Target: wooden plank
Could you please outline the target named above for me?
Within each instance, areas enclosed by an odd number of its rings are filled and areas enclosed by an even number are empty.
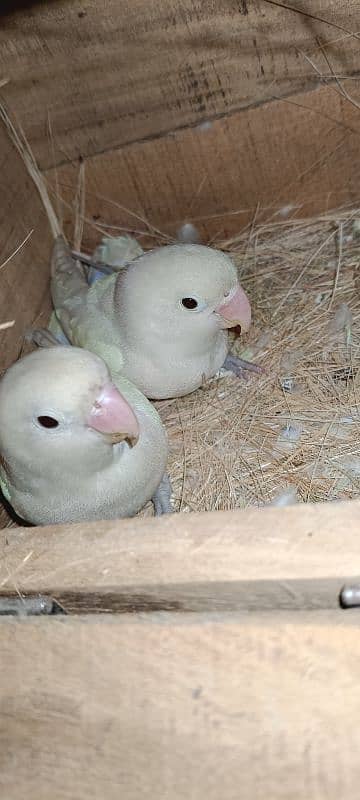
[[[148,518],[99,523],[3,531],[0,535],[0,593],[5,594],[42,592],[55,598],[69,611],[138,611],[171,610],[180,612],[199,611],[329,608],[339,608],[339,593],[344,583],[355,583],[360,581],[360,541],[359,536],[360,502],[295,506],[286,508],[176,515],[160,519]]]
[[[328,20],[327,24],[259,0],[217,0],[182,0],[109,0],[99,9],[98,0],[57,1],[14,10],[14,4],[7,3],[2,11],[0,38],[0,71],[13,79],[5,94],[27,133],[43,169],[53,164],[53,154],[46,135],[49,113],[56,139],[55,163],[92,155],[132,142],[154,137],[268,101],[277,95],[284,96],[319,84],[319,76],[298,50],[307,50],[326,77],[332,76],[316,42],[316,36],[333,43],[328,50],[333,67],[338,74],[350,77],[360,69],[357,39],[346,35],[344,31],[360,31],[360,9],[356,0],[338,3],[333,0],[312,0],[310,14]]]
[[[224,619],[182,618],[166,615],[144,620],[86,622],[81,620],[20,622],[9,621],[0,623],[2,676],[0,690],[1,736],[0,759],[0,785],[3,797],[12,800],[101,800],[119,800],[185,800],[201,798],[231,800],[268,798],[272,800],[354,800],[359,787],[360,705],[358,666],[360,658],[359,614],[313,612],[295,614],[255,615]]]
[[[86,213],[90,220],[115,226],[124,226],[131,231],[148,232],[144,219],[152,226],[172,236],[185,221],[191,221],[197,226],[204,241],[221,239],[240,232],[255,216],[258,224],[268,219],[274,222],[294,216],[310,216],[334,207],[357,203],[360,172],[358,153],[360,129],[359,111],[328,87],[244,111],[214,122],[209,126],[187,129],[170,136],[121,148],[86,161]],[[57,173],[62,193],[68,203],[73,203],[78,174],[78,164],[63,166]],[[100,233],[86,225],[84,243],[90,250],[99,239]],[[70,223],[72,214],[66,213],[68,233],[72,235]],[[360,91],[354,94],[360,101]],[[55,179],[50,170],[49,177]]]
[[[15,319],[15,326],[0,332],[0,371],[9,366],[18,355],[23,345],[23,337],[26,329],[35,323],[41,326],[47,321],[50,309],[49,292],[49,257],[51,246],[50,230],[39,198],[33,183],[28,176],[22,162],[10,141],[4,129],[0,127],[1,208],[0,219],[0,323]],[[10,257],[29,234],[30,238],[13,258]]]

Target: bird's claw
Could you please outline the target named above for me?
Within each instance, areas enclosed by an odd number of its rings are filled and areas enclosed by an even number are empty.
[[[265,371],[263,368],[251,362],[231,354],[226,357],[223,368],[228,370],[234,373],[238,377],[248,380],[249,376],[249,373],[261,374]]]
[[[160,484],[153,497],[152,496],[152,501],[154,506],[155,516],[159,516],[164,514],[175,513],[171,505],[171,498],[172,490],[170,481],[169,477],[167,473],[165,473]]]

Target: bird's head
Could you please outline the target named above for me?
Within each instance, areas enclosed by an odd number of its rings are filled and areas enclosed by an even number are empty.
[[[139,424],[134,412],[125,398],[112,382],[107,368],[101,359],[85,350],[73,347],[60,346],[38,350],[20,360],[7,370],[0,382],[0,454],[4,455],[8,464],[22,462],[27,465],[32,464],[38,473],[46,473],[47,468],[75,470],[93,468],[105,452],[121,441],[133,446],[139,437]]]
[[[119,275],[115,299],[126,324],[138,329],[140,335],[156,333],[160,340],[192,340],[195,350],[197,339],[210,338],[217,330],[239,326],[242,332],[248,331],[251,321],[251,307],[246,294],[239,284],[236,269],[230,257],[224,253],[202,245],[179,244],[162,247],[144,254],[128,265],[127,269]]]

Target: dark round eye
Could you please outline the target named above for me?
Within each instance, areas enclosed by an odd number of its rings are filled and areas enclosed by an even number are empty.
[[[197,308],[198,304],[197,300],[195,298],[189,297],[184,297],[181,302],[184,307],[191,310]]]
[[[43,427],[48,429],[58,427],[59,423],[55,418],[48,416],[44,415],[46,416],[39,416],[37,419],[40,425]]]

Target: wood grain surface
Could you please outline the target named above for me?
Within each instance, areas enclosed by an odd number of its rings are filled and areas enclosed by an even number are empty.
[[[178,612],[287,609],[338,608],[340,590],[345,582],[354,583],[360,580],[360,542],[359,537],[360,503],[301,505],[288,508],[172,515],[161,519],[149,518],[42,528],[5,530],[0,533],[0,594],[29,594],[39,592],[53,596],[71,613],[169,610]]]
[[[358,201],[359,172],[357,155],[359,128],[359,53],[360,10],[357,3],[313,0],[310,8],[301,3],[287,9],[262,0],[236,0],[167,2],[155,0],[111,0],[99,7],[96,0],[60,0],[48,3],[2,4],[0,35],[0,73],[11,80],[2,93],[25,131],[41,166],[54,181],[53,167],[58,167],[58,179],[67,202],[73,202],[79,156],[86,160],[87,212],[90,220],[142,232],[152,226],[173,237],[181,223],[194,220],[204,241],[217,241],[237,233],[256,216],[259,221],[311,214]],[[91,248],[100,235],[87,226],[85,245]],[[341,87],[335,83],[334,72],[340,77]],[[343,95],[348,91],[354,103]]]
[[[50,231],[40,199],[17,153],[0,123],[1,210],[0,215],[0,323],[15,320],[15,326],[0,332],[0,371],[9,366],[22,350],[24,333],[33,324],[40,326],[46,323],[50,309],[49,284],[49,257],[51,245]],[[29,234],[31,234],[27,242],[13,258],[10,257]]]
[[[359,612],[310,612],[218,616],[161,614],[145,617],[105,618],[25,621],[0,622],[2,677],[0,691],[0,787],[6,800],[95,800],[176,800],[221,799],[276,800],[354,800],[359,786],[360,706],[358,667],[360,657]]]
[[[157,231],[174,238],[181,225],[190,221],[196,225],[204,243],[216,242],[240,232],[255,219],[258,224],[270,221],[276,223],[292,218],[310,216],[329,209],[359,203],[360,166],[357,155],[360,141],[360,112],[331,88],[325,88],[291,97],[233,114],[204,127],[189,128],[155,140],[133,144],[86,160],[86,214],[89,222],[85,227],[84,246],[91,251],[101,236],[96,227],[103,224],[114,235],[123,227],[134,233],[148,246],[162,240]],[[68,205],[63,208],[67,232],[72,236],[73,204],[78,177],[78,164],[73,162],[47,174],[54,186],[56,175],[62,196]],[[353,93],[360,101],[360,92],[353,88]]]
[[[328,20],[328,24],[260,0],[184,0],[181,4],[174,0],[110,0],[99,5],[98,0],[57,0],[57,2],[33,3],[16,11],[16,3],[3,8],[0,33],[0,71],[12,80],[7,93],[43,168],[53,165],[53,156],[48,142],[47,125],[49,114],[56,139],[55,163],[89,156],[167,133],[270,100],[277,95],[285,96],[320,83],[319,77],[299,51],[310,51],[323,74],[332,76],[316,44],[316,37],[332,42],[329,52],[333,67],[341,76],[360,72],[357,39],[346,35],[346,31],[358,32],[360,28],[360,13],[357,1],[312,0],[311,4],[295,3],[296,8]]]

